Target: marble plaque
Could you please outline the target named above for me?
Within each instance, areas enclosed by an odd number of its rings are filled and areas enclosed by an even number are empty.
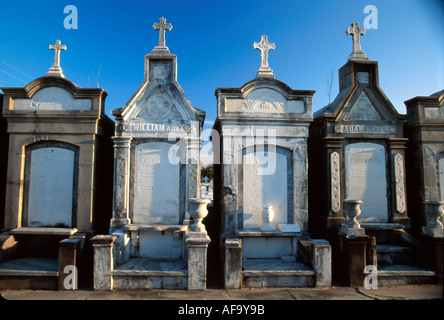
[[[293,200],[288,198],[287,169],[287,156],[276,152],[268,152],[266,156],[267,162],[261,154],[262,153],[248,152],[243,156],[243,225],[245,230],[254,229],[258,229],[263,226],[262,217],[262,211],[265,206],[272,206],[275,215],[270,223],[272,227],[277,228],[279,224],[288,224],[288,202]]]
[[[171,163],[168,158],[169,150],[172,144],[163,142],[148,142],[136,146],[135,153],[134,188],[133,211],[133,223],[158,224],[179,224],[179,164]]]
[[[140,245],[139,252],[140,257],[143,257],[155,259],[179,259],[181,256],[182,247],[181,246],[181,237],[179,233],[174,233],[171,231],[158,232],[156,231],[141,231],[139,237],[139,241]]]
[[[441,201],[444,201],[444,158],[440,158],[442,159],[439,159],[439,175],[440,187],[441,197]]]
[[[357,72],[357,78],[359,83],[368,84],[369,82],[369,73],[367,72]]]
[[[35,93],[31,99],[14,99],[14,110],[51,110],[49,111],[58,110],[92,110],[92,99],[74,99],[70,92],[58,87],[47,87],[49,88],[44,88]]]
[[[357,219],[363,221],[384,222],[388,222],[387,195],[387,187],[386,166],[385,149],[382,145],[371,143],[354,143],[346,146],[345,151],[345,155],[346,199],[353,200],[362,200],[361,210],[361,214]]]
[[[74,151],[62,148],[54,147],[46,147],[33,150],[31,153],[31,164],[29,181],[28,216],[27,226],[32,227],[53,226],[68,227],[72,227],[74,167],[75,157]]]

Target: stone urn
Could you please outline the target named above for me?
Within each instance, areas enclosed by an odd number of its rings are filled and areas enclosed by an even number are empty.
[[[347,220],[344,225],[349,228],[360,228],[360,224],[357,220],[357,218],[361,213],[360,205],[364,202],[360,200],[344,200],[343,203],[343,210],[344,214],[347,218]]]
[[[438,228],[442,229],[443,225],[439,219],[444,213],[443,204],[444,206],[444,201],[433,201],[427,200],[422,202],[425,204],[425,212],[427,216],[428,220],[427,225],[430,228]]]
[[[275,228],[272,227],[270,223],[273,221],[275,213],[274,215],[274,212],[272,206],[265,206],[262,211],[262,217],[263,225],[261,229],[263,231],[276,231]]]
[[[347,221],[343,224],[341,226],[339,230],[340,233],[350,236],[361,236],[365,235],[365,229],[361,228],[360,224],[357,220],[357,218],[361,213],[360,205],[364,202],[360,200],[343,200],[343,210],[344,214],[347,218]]]
[[[206,232],[206,229],[202,221],[208,214],[207,205],[212,201],[208,199],[202,199],[192,198],[188,200],[189,206],[189,214],[193,221],[190,227],[190,230],[193,231],[202,232]]]
[[[441,216],[443,216],[444,212],[443,205],[444,205],[444,201],[439,201],[427,200],[423,202],[425,206],[425,212],[427,216],[427,226],[423,227],[423,233],[424,233],[433,237],[443,237],[444,235],[443,223],[439,220]]]

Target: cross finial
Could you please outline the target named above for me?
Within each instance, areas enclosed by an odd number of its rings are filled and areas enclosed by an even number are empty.
[[[364,52],[362,51],[360,41],[360,36],[364,36],[366,32],[365,28],[360,28],[358,22],[353,22],[350,28],[349,26],[346,30],[346,34],[352,36],[353,43],[352,52],[350,55],[349,60],[354,59],[368,59],[368,58]]]
[[[154,23],[153,26],[154,30],[159,30],[159,43],[157,47],[155,48],[163,49],[167,48],[165,44],[165,31],[169,31],[173,28],[171,24],[172,23],[166,23],[166,18],[162,17],[160,18],[159,19],[159,23]]]
[[[61,45],[61,41],[60,40],[56,40],[56,44],[54,45],[49,45],[49,49],[55,51],[54,64],[49,70],[46,74],[46,76],[57,76],[64,77],[62,70],[60,66],[60,52],[61,50],[65,50],[68,48],[64,45]]]
[[[253,47],[255,49],[257,49],[261,51],[261,66],[257,73],[258,78],[259,77],[270,77],[274,78],[274,76],[273,71],[269,68],[268,63],[268,51],[270,50],[274,50],[275,48],[275,44],[273,43],[269,43],[268,41],[268,37],[264,35],[263,35],[260,42],[254,42]]]

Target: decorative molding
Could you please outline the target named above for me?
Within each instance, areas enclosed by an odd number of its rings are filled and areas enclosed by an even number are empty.
[[[396,190],[395,188],[396,196],[396,210],[401,213],[404,213],[406,208],[405,207],[405,195],[404,180],[403,159],[401,154],[397,153],[394,156],[395,178],[395,182]]]
[[[341,202],[340,191],[340,178],[339,155],[337,152],[333,152],[330,154],[331,186],[331,209],[334,213],[338,213],[339,212],[341,208],[340,204]]]

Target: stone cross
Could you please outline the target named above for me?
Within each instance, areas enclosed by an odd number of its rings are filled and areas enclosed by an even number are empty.
[[[270,50],[274,50],[275,48],[275,44],[273,43],[269,43],[268,41],[268,37],[264,35],[263,35],[260,42],[254,42],[253,47],[255,49],[257,49],[261,51],[261,66],[257,74],[259,76],[274,77],[272,70],[269,68],[268,63],[268,51]]]
[[[54,45],[49,45],[49,49],[55,51],[54,64],[49,70],[47,74],[45,75],[50,76],[57,76],[64,77],[62,70],[60,66],[60,54],[61,50],[65,50],[68,48],[64,45],[61,45],[61,41],[60,40],[56,40],[56,44]]]
[[[172,25],[170,23],[166,23],[166,19],[164,17],[160,17],[162,18],[159,18],[160,23],[154,23],[153,26],[154,30],[160,30],[159,33],[159,42],[158,47],[166,47],[165,42],[165,31],[169,31],[172,29]]]
[[[60,52],[61,50],[65,50],[67,49],[66,45],[61,45],[61,41],[60,40],[56,40],[56,44],[54,45],[49,45],[49,49],[54,50],[55,50],[54,65],[52,66],[56,67],[60,67]]]
[[[353,43],[352,52],[350,55],[349,59],[368,59],[365,53],[362,51],[360,41],[360,36],[364,36],[366,32],[365,28],[360,28],[358,22],[353,22],[350,28],[349,26],[346,30],[346,34],[352,36]]]

